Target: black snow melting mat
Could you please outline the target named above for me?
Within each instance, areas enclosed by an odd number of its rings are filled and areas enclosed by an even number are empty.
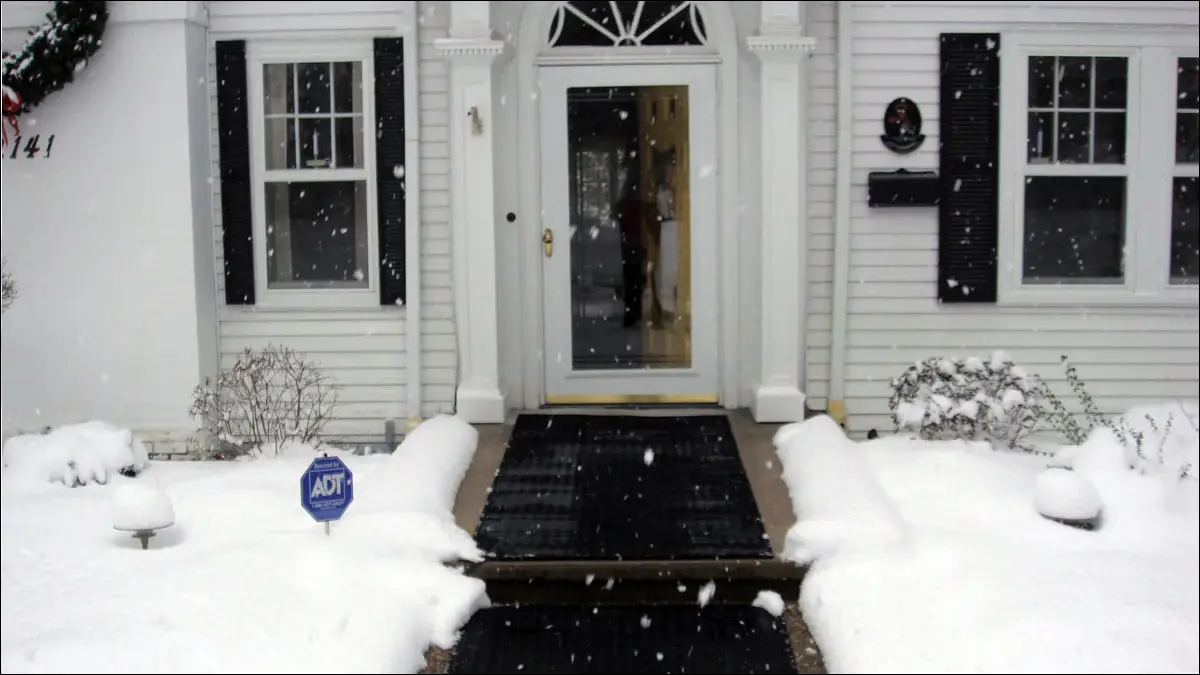
[[[481,610],[465,625],[449,663],[447,673],[702,673],[723,674],[798,673],[783,620],[755,607],[693,605],[641,607],[504,606]]]
[[[477,528],[475,541],[491,560],[699,560],[772,557],[771,549],[727,418],[723,415],[659,417],[562,414],[519,416]]]

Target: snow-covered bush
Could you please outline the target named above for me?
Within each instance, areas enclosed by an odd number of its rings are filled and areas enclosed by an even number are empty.
[[[117,474],[135,476],[149,465],[148,453],[143,443],[133,437],[131,431],[98,421],[65,425],[41,434],[26,434],[11,438],[3,445],[3,460],[6,474],[17,476],[30,484],[61,483],[70,488],[90,484],[106,484]]]
[[[1088,391],[1076,368],[1070,363],[1067,355],[1062,355],[1061,360],[1065,368],[1065,377],[1083,410],[1082,418],[1071,413],[1048,385],[1038,377],[1038,385],[1041,397],[1046,403],[1045,423],[1074,445],[1083,445],[1095,429],[1108,429],[1125,448],[1129,467],[1142,473],[1154,472],[1166,466],[1179,473],[1180,478],[1196,478],[1197,419],[1200,415],[1196,405],[1179,402],[1155,406],[1138,406],[1115,418],[1104,415]]]
[[[222,373],[214,383],[207,381],[195,390],[190,414],[201,426],[200,451],[215,459],[228,459],[265,453],[276,457],[284,447],[293,443],[316,445],[323,429],[330,420],[336,403],[337,392],[321,369],[288,347],[269,345],[260,350],[245,349],[231,369]]]
[[[891,382],[893,392],[889,402],[897,429],[915,432],[923,439],[990,440],[1012,448],[1020,447],[1021,439],[1037,426],[1041,411],[1041,401],[1036,381],[1030,377],[1002,351],[996,351],[986,363],[978,357],[938,357],[915,363]]]

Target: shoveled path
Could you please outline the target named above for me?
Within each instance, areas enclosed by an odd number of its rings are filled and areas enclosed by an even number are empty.
[[[480,611],[466,627],[453,655],[434,649],[429,654],[427,672],[617,672],[640,673],[675,672],[781,672],[824,673],[818,649],[793,602],[779,619],[749,604],[761,590],[773,590],[789,601],[796,599],[803,570],[773,557],[736,560],[613,560],[487,561],[468,572],[485,580],[495,609]],[[742,462],[773,551],[778,551],[793,520],[788,492],[781,479],[771,440],[777,426],[755,424],[743,410],[728,414]],[[509,424],[480,426],[480,447],[459,491],[455,514],[464,530],[474,532],[513,427]],[[698,604],[699,589],[711,582],[716,591],[704,609]],[[677,416],[678,410],[661,410],[647,414]],[[712,416],[712,409],[695,412]],[[630,414],[620,408],[611,414]]]

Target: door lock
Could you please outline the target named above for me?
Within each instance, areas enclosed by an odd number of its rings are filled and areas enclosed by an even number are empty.
[[[547,258],[552,256],[553,246],[553,241],[554,239],[552,229],[546,228],[543,233],[542,239],[544,250],[544,254]]]

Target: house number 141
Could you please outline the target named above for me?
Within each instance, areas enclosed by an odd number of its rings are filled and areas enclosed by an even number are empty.
[[[49,158],[54,141],[56,135],[49,135],[44,148],[40,144],[40,135],[35,135],[25,140],[24,146],[22,146],[22,136],[16,136],[11,152],[7,156],[8,159],[15,159],[24,158],[31,159],[37,157],[39,153],[45,158]]]

